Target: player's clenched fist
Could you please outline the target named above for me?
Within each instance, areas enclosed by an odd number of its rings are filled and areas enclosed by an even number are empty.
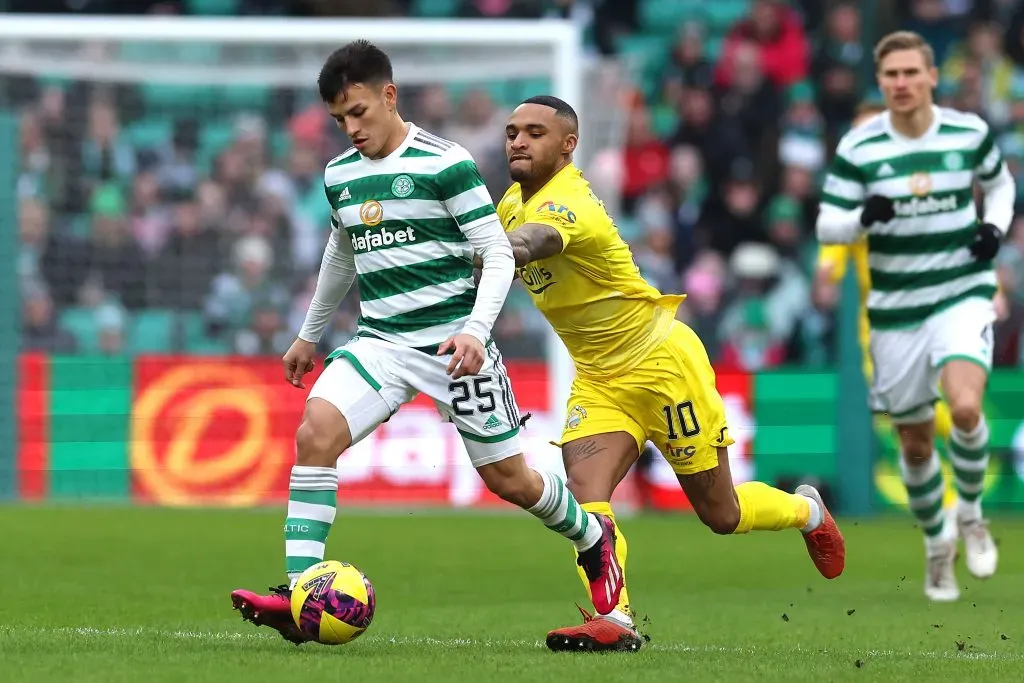
[[[986,223],[982,223],[977,226],[975,238],[969,249],[974,258],[979,261],[990,261],[995,258],[1001,245],[1001,233],[998,228],[991,224]]]
[[[892,220],[895,216],[895,207],[892,199],[879,195],[870,195],[864,202],[860,219],[861,224],[865,227],[869,227],[875,223],[886,223]]]
[[[447,368],[447,372],[454,380],[467,375],[475,375],[479,373],[483,365],[484,359],[484,346],[476,337],[466,334],[458,334],[444,341],[438,348],[437,355],[441,356],[451,352],[452,358]]]
[[[296,339],[283,357],[286,380],[295,387],[304,389],[305,385],[302,381],[303,375],[311,371],[314,366],[315,344],[301,339]]]

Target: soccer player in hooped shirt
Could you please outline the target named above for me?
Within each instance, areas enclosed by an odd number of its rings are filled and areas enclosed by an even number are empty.
[[[336,514],[339,457],[420,393],[432,398],[440,414],[456,425],[474,467],[492,492],[538,517],[548,528],[571,541],[593,581],[594,607],[603,613],[613,610],[623,583],[614,548],[612,519],[582,509],[558,476],[529,468],[520,448],[518,408],[499,352],[489,336],[515,273],[511,248],[473,159],[465,149],[402,120],[397,110],[397,92],[388,55],[366,41],[355,41],[333,53],[324,64],[318,82],[321,97],[354,146],[326,165],[325,188],[332,210],[332,226],[312,302],[297,339],[283,358],[287,382],[303,389],[302,376],[313,369],[314,346],[353,282],[358,281],[360,314],[356,337],[329,355],[323,372],[310,390],[296,438],[296,462],[291,472],[288,511],[284,526],[286,571],[290,582],[262,595],[239,588],[230,597],[244,619],[278,630],[289,641],[300,643],[305,639],[291,618],[290,591],[301,572],[323,560],[326,540]],[[482,260],[482,275],[476,285],[473,268],[475,255]]]
[[[955,601],[960,595],[954,571],[958,535],[963,537],[967,570],[980,579],[994,574],[999,556],[981,510],[981,496],[988,459],[989,430],[982,413],[982,402],[992,361],[997,282],[992,262],[1013,217],[1016,188],[987,124],[979,116],[933,105],[932,94],[938,78],[931,47],[917,34],[898,31],[883,38],[875,48],[876,72],[887,110],[847,133],[840,141],[823,190],[816,234],[822,243],[852,243],[866,235],[871,286],[867,304],[874,375],[870,398],[874,412],[888,413],[898,433],[901,449],[900,465],[911,509],[924,531],[926,560],[925,595],[933,601]],[[954,422],[948,446],[958,499],[954,516],[943,510],[944,485],[938,455],[934,449],[935,410],[940,384]],[[985,213],[980,222],[973,195],[975,179],[983,188]]]
[[[817,570],[830,579],[840,575],[845,565],[845,541],[815,488],[801,485],[793,495],[756,481],[733,486],[727,449],[734,441],[729,434],[724,407],[706,351],[693,331],[674,317],[682,296],[664,296],[643,279],[609,215],[572,159],[579,135],[577,115],[570,105],[556,97],[540,96],[528,99],[514,110],[506,128],[506,147],[513,184],[499,203],[498,212],[509,236],[519,275],[534,301],[566,346],[577,368],[560,444],[569,488],[586,510],[615,519],[609,502],[613,492],[650,439],[672,466],[699,518],[717,534],[742,534],[755,530],[800,529]],[[640,645],[625,587],[611,612],[594,617],[584,611],[584,624],[550,631],[546,643],[551,650],[637,650]],[[627,546],[621,530],[615,525],[615,550],[625,573]],[[594,581],[586,562],[577,562],[585,586],[592,591]]]

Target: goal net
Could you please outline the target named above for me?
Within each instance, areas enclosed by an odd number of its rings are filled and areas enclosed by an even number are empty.
[[[49,402],[38,419],[46,423],[44,455],[19,457],[30,487],[76,495],[128,494],[161,503],[253,502],[282,489],[302,400],[281,378],[279,358],[295,335],[313,290],[330,218],[321,180],[325,163],[349,145],[317,99],[316,79],[326,55],[351,39],[369,38],[392,56],[402,116],[463,145],[473,154],[496,202],[508,185],[502,130],[509,108],[531,94],[552,93],[572,103],[581,115],[582,141],[577,159],[613,212],[618,202],[614,164],[599,163],[622,147],[627,80],[620,67],[586,59],[578,28],[569,22],[62,18],[5,16],[0,25],[0,116],[15,139],[13,182],[1,188],[0,205],[16,207],[17,238],[0,247],[0,258],[16,272],[21,299],[20,350],[42,352]],[[456,436],[426,407],[403,411],[341,462],[348,491],[363,481],[369,498],[474,504],[482,495]],[[558,434],[572,371],[563,349],[516,285],[495,332],[515,381],[522,411],[534,414],[527,430],[529,450],[557,460],[557,451],[546,442]],[[351,336],[356,316],[354,293],[343,304],[320,345],[325,354]],[[41,432],[21,424],[21,441]],[[21,388],[34,373],[21,366]],[[6,296],[0,308],[18,305]]]

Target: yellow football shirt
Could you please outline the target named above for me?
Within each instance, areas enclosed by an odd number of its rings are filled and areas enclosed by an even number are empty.
[[[613,221],[579,169],[570,164],[561,170],[524,204],[518,182],[512,185],[498,204],[497,212],[507,232],[529,223],[551,226],[560,233],[563,243],[563,251],[552,257],[535,261],[517,271],[535,304],[564,343],[580,375],[599,378],[619,375],[636,366],[670,331],[678,306],[685,296],[662,294],[643,279],[627,244],[622,240]]]

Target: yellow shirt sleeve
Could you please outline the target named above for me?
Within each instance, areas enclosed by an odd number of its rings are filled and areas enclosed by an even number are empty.
[[[569,203],[559,203],[555,200],[547,201],[539,206],[536,210],[527,215],[524,222],[549,226],[555,229],[562,238],[562,251],[583,241],[588,235],[585,225],[586,212],[590,207],[584,205],[583,200],[563,196],[562,200]]]

